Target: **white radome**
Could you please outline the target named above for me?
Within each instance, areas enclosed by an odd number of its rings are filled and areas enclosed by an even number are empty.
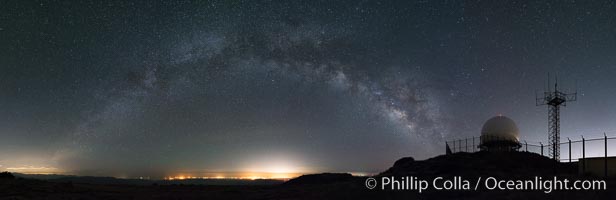
[[[485,122],[481,131],[481,136],[489,140],[495,139],[502,140],[508,140],[516,142],[519,142],[519,130],[517,126],[513,120],[507,117],[499,115],[489,119]]]
[[[495,117],[491,118],[484,123],[481,133],[480,143],[479,148],[483,151],[516,151],[522,146],[519,142],[519,130],[517,126],[513,120],[507,117],[499,115]]]

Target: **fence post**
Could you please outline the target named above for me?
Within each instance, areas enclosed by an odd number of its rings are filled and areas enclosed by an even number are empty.
[[[465,149],[467,153],[468,151],[468,138],[465,138]]]
[[[528,152],[528,145],[526,140],[524,141],[525,143],[525,151]]]
[[[585,151],[585,139],[582,135],[582,150],[583,150],[582,152],[583,156],[582,154],[583,160],[582,164],[583,168],[582,166],[583,171],[582,172],[583,174],[586,173],[586,166]]]
[[[475,138],[473,135],[472,140],[472,151],[475,152]]]
[[[541,151],[541,156],[543,156],[543,149],[544,147],[542,143],[540,141]]]
[[[604,134],[604,143],[605,147],[604,162],[604,174],[607,179],[608,173],[608,163],[607,159],[608,155],[608,152],[607,147],[608,149],[607,142],[607,137],[605,131]]]
[[[569,149],[569,163],[573,162],[572,161],[571,150],[571,141],[569,137],[567,137],[568,141]]]

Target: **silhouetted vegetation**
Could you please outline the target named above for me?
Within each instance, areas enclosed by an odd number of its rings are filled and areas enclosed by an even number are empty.
[[[14,175],[9,172],[5,171],[6,172],[1,172],[0,175],[0,179],[13,179],[15,178]]]

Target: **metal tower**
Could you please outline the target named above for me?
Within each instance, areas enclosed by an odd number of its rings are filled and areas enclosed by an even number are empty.
[[[548,76],[548,88],[544,92],[543,97],[537,97],[536,93],[536,106],[544,105],[548,105],[549,109],[548,114],[549,127],[548,139],[550,144],[549,147],[549,154],[553,159],[557,161],[559,160],[560,152],[560,106],[566,106],[566,103],[572,101],[577,101],[577,91],[573,93],[566,93],[559,91],[558,86],[558,80],[556,77],[556,82],[554,86],[554,90],[552,92],[551,90]]]

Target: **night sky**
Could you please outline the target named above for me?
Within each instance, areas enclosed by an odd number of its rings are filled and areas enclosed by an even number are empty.
[[[423,159],[444,153],[444,141],[479,135],[482,124],[492,116],[503,114],[517,121],[523,141],[547,141],[547,107],[535,106],[535,92],[544,90],[548,75],[558,75],[560,87],[574,90],[577,81],[578,101],[570,104],[562,111],[562,136],[568,137],[616,135],[616,1],[440,1],[193,1],[60,1],[0,1],[0,170],[122,177],[152,176],[157,177],[214,172],[259,172],[282,173],[337,172],[380,172],[399,158],[407,156]]]

